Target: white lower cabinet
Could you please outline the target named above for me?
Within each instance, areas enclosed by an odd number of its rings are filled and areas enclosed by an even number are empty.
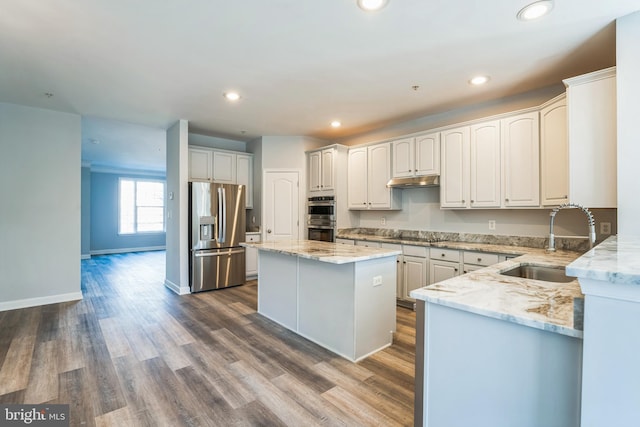
[[[401,299],[414,301],[410,296],[410,292],[414,290],[428,285],[428,256],[429,250],[427,247],[413,246],[403,246],[403,286]]]
[[[463,274],[483,268],[487,266],[495,264],[501,261],[498,254],[494,254],[481,252],[469,251],[464,251],[462,255],[463,259]]]
[[[245,253],[246,275],[247,280],[257,278],[258,274],[258,250],[254,248],[245,248]],[[246,233],[245,241],[253,243],[260,242],[261,238],[260,233]]]
[[[429,264],[430,268],[429,273],[429,284],[435,283],[455,277],[460,275],[460,252],[456,250],[440,248],[430,248],[430,260]]]

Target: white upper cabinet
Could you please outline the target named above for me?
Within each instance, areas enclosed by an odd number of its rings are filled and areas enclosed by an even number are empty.
[[[391,177],[391,143],[383,143],[364,147],[350,149],[348,155],[348,205],[350,209],[390,210],[401,208],[401,194],[385,186]]]
[[[213,181],[221,183],[235,183],[236,171],[236,154],[234,153],[223,151],[213,151]]]
[[[440,174],[440,133],[433,133],[431,134],[397,140],[392,142],[392,175],[394,178]]]
[[[246,208],[249,209],[253,208],[253,155],[250,153],[245,153],[214,149],[204,148],[189,147],[189,180],[202,180],[214,182],[245,185],[246,189]]]
[[[367,173],[367,147],[361,147],[348,150],[348,205],[349,209],[367,209],[368,198],[367,193],[368,178]]]
[[[539,176],[539,113],[536,111],[517,115],[501,120],[503,196],[503,207],[536,207],[540,205]]]
[[[335,178],[336,172],[334,168],[336,152],[336,148],[328,148],[307,153],[308,183],[308,191],[313,192],[331,190],[335,190]]]
[[[567,90],[568,135],[569,147],[569,201],[593,208],[617,208],[617,143],[616,74],[615,67],[564,80]]]
[[[199,180],[212,181],[212,154],[211,150],[198,149],[194,148],[189,148],[189,180]]]
[[[475,208],[499,208],[501,204],[501,172],[500,161],[501,157],[500,142],[500,120],[496,120],[470,126],[470,207]]]
[[[469,207],[470,181],[470,170],[469,166],[470,154],[470,130],[468,126],[452,129],[441,132],[441,153],[442,157],[441,164],[442,173],[441,178],[440,193],[441,191],[440,202],[442,208],[462,208]]]
[[[546,206],[560,205],[568,202],[569,186],[569,160],[567,126],[567,119],[566,96],[562,95],[543,106],[540,112],[540,118],[541,192],[541,205]]]
[[[249,154],[242,154],[238,153],[236,156],[236,184],[245,185],[246,191],[246,209],[253,209],[253,156]]]

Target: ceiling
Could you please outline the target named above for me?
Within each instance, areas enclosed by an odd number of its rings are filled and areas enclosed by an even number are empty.
[[[533,23],[516,20],[516,12],[530,0],[393,0],[380,12],[363,12],[353,0],[302,1],[298,0],[191,0],[187,2],[147,0],[54,0],[0,0],[0,101],[76,113],[83,116],[83,158],[91,140],[109,140],[105,123],[112,121],[112,132],[123,122],[149,127],[151,134],[183,118],[189,121],[190,132],[244,141],[263,135],[305,135],[330,140],[339,140],[392,124],[468,105],[496,99],[559,83],[560,79],[615,65],[615,19],[640,9],[640,0],[557,0],[552,13]],[[466,83],[476,74],[489,74],[492,80],[480,88]],[[223,99],[223,92],[236,89],[243,96],[236,104]],[[87,133],[86,122],[95,122],[96,134]],[[334,130],[328,123],[337,119],[344,125]]]

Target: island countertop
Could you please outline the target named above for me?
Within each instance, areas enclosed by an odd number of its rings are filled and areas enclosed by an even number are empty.
[[[410,297],[514,323],[578,338],[582,338],[582,306],[583,296],[577,279],[567,283],[548,282],[507,276],[499,273],[521,264],[548,266],[565,266],[580,256],[578,252],[562,251],[548,253],[539,249],[531,249],[529,253],[506,261],[412,291]]]
[[[400,255],[401,251],[389,249],[373,248],[361,246],[348,245],[317,241],[301,240],[288,240],[286,241],[277,241],[249,243],[241,243],[242,246],[254,248],[261,250],[290,255],[322,262],[337,264],[342,264],[351,263],[392,256]]]
[[[567,266],[567,271],[571,276],[575,276],[579,278],[599,280],[609,282],[613,284],[619,284],[640,285],[640,237],[626,237],[612,236]]]

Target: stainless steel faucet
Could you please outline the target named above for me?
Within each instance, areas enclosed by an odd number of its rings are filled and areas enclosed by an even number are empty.
[[[586,208],[581,205],[572,203],[567,203],[559,206],[553,209],[550,214],[550,229],[549,244],[548,251],[555,251],[554,219],[556,215],[559,211],[563,209],[567,209],[576,208],[581,210],[587,215],[588,219],[589,233],[588,237],[590,246],[592,249],[596,239],[595,226],[595,221],[592,213]]]

